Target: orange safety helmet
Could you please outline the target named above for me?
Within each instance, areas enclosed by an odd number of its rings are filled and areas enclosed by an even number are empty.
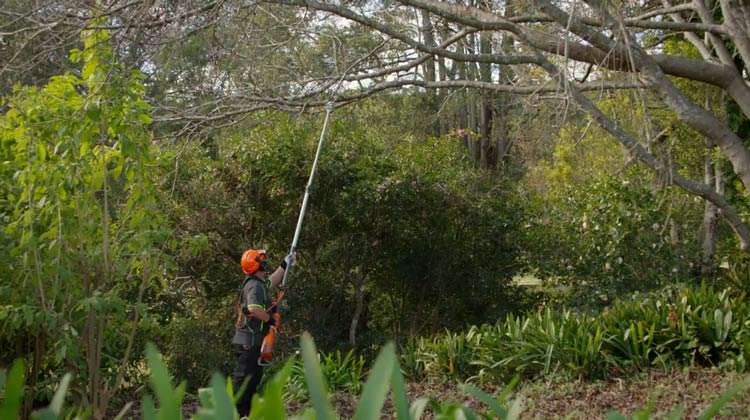
[[[241,258],[241,264],[244,274],[251,274],[257,271],[265,271],[267,267],[266,256],[266,250],[261,250],[249,249],[244,252]]]

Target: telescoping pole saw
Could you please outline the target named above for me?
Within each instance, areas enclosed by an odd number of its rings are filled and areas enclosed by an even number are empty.
[[[297,246],[303,223],[318,162],[322,147],[328,127],[330,116],[334,109],[335,90],[334,94],[326,105],[326,113],[324,122],[305,192],[290,251],[291,259],[288,263],[284,273],[282,281],[279,287],[280,291],[275,302],[271,308],[276,307],[276,311],[272,314],[276,319],[276,325],[272,326],[269,332],[265,337],[262,343],[260,356],[257,363],[262,366],[266,366],[272,364],[273,354],[273,349],[278,332],[278,328],[280,321],[279,306],[287,289],[286,282],[296,257]]]
[[[319,141],[306,188],[291,247],[290,252],[293,261],[296,256],[296,252],[299,238],[301,232],[304,216],[306,212],[314,177],[323,143],[326,134],[331,113],[333,112],[334,108],[333,98],[326,104],[326,114]],[[286,287],[286,282],[291,269],[292,264],[289,264],[286,268],[280,287],[283,291]]]

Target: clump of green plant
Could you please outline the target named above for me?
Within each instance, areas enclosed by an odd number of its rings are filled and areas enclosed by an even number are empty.
[[[460,419],[473,418],[513,420],[518,419],[522,411],[522,401],[508,399],[519,377],[514,378],[496,398],[470,385],[462,385],[460,389],[476,398],[487,406],[486,411],[478,413],[462,404],[418,398],[410,402],[393,344],[387,344],[379,353],[362,388],[354,418],[358,420],[378,419],[381,415],[385,401],[390,390],[393,399],[395,416],[399,420],[420,419],[428,407],[436,419]],[[185,381],[175,387],[166,367],[155,347],[149,344],[145,353],[150,369],[150,383],[156,399],[149,395],[144,396],[142,402],[142,419],[147,420],[177,420],[183,418],[182,407],[186,386]],[[312,405],[295,418],[325,420],[338,418],[330,404],[329,393],[318,353],[311,337],[305,333],[301,341],[301,349],[303,372]],[[266,384],[262,395],[256,394],[253,399],[253,411],[248,419],[288,419],[283,396],[285,385],[296,363],[294,358],[287,360],[282,369]],[[200,390],[201,405],[193,419],[200,420],[218,420],[237,419],[231,385],[218,372],[212,376],[210,387]],[[0,389],[4,390],[0,406],[0,415],[5,419],[17,418],[21,404],[23,389],[23,362],[19,360],[11,367],[9,375],[0,374]],[[60,384],[50,406],[36,413],[32,417],[39,420],[68,419],[88,419],[88,413],[64,408],[64,400],[70,378],[67,374]],[[700,419],[711,419],[735,396],[750,386],[750,378],[733,386],[704,412]],[[653,404],[646,409],[634,414],[633,419],[648,420],[653,409]],[[684,410],[678,408],[668,418],[678,420],[683,417]],[[612,420],[626,419],[620,413],[609,413],[607,419]],[[123,411],[118,418],[125,416]]]
[[[365,375],[365,358],[361,355],[357,355],[352,349],[344,355],[339,351],[326,354],[318,353],[319,364],[326,380],[328,393],[336,393],[340,392],[352,394],[358,394],[362,388],[362,381]],[[285,384],[284,395],[285,401],[303,401],[309,398],[304,379],[304,366],[301,359],[294,357],[287,380]]]
[[[498,324],[474,327],[464,332],[443,334],[429,339],[413,339],[404,346],[401,356],[406,374],[412,378],[440,381],[494,381],[518,374],[531,377],[562,373],[584,378],[595,379],[634,373],[656,367],[704,365],[744,371],[750,358],[750,307],[746,302],[746,294],[731,289],[717,290],[706,285],[698,287],[675,287],[617,302],[610,308],[594,317],[567,309],[556,311],[549,308],[526,316],[509,316]]]

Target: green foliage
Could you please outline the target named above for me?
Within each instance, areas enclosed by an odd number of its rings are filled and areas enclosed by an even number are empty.
[[[432,410],[432,418],[448,420],[472,418],[512,420],[518,419],[522,411],[521,400],[507,400],[519,378],[514,378],[498,396],[494,397],[471,385],[463,385],[462,390],[487,405],[486,411],[476,412],[462,404],[418,398],[409,405],[394,345],[388,344],[382,348],[371,369],[359,399],[354,418],[364,420],[380,418],[389,389],[394,400],[396,418],[400,420],[420,419],[427,406]],[[184,383],[175,388],[164,364],[153,346],[148,346],[147,359],[150,367],[151,387],[157,397],[158,405],[147,395],[143,397],[143,420],[167,419],[175,420],[184,418],[181,410],[185,387]],[[304,370],[313,405],[296,418],[309,419],[338,419],[330,404],[328,392],[317,357],[317,352],[310,336],[305,333],[301,342]],[[195,416],[195,420],[224,420],[237,418],[230,387],[220,374],[214,374],[209,388],[203,388],[201,395],[201,406]],[[263,395],[254,395],[253,410],[249,419],[285,419],[287,415],[282,396],[282,390],[291,372],[294,361],[289,360],[267,385]],[[701,415],[701,419],[713,419],[731,400],[750,386],[750,378],[734,385],[720,397]],[[62,403],[67,387],[67,377],[60,386],[52,404],[33,418],[39,419],[57,419],[67,412]],[[20,395],[23,381],[11,381],[5,389],[5,395]],[[653,403],[644,410],[634,413],[633,419],[648,420],[654,408]],[[669,419],[681,419],[685,410],[678,408],[669,415]],[[607,415],[608,419],[626,419],[620,413],[612,412]],[[5,402],[0,409],[5,409]]]
[[[0,371],[0,387],[3,391],[3,401],[0,405],[0,413],[2,418],[12,419],[17,418],[20,410],[24,388],[24,365],[21,359],[17,359],[13,364],[8,373],[4,371]]]
[[[359,393],[361,386],[361,380],[364,374],[365,362],[364,357],[355,353],[354,349],[351,349],[343,358],[340,351],[323,356],[320,362],[323,374],[327,381],[329,388],[329,392],[334,393],[338,391],[342,391],[350,393]]]
[[[288,298],[286,334],[293,336],[301,330],[310,330],[320,337],[320,347],[329,351],[348,341],[355,307],[361,297],[363,310],[354,331],[355,346],[365,349],[390,337],[405,337],[420,331],[430,332],[502,315],[523,304],[520,292],[510,285],[515,249],[510,239],[518,214],[510,210],[515,200],[505,181],[488,172],[474,170],[463,159],[454,138],[403,140],[395,130],[379,129],[376,136],[371,136],[372,127],[358,125],[361,114],[343,109],[335,113],[323,149],[300,242],[300,267],[293,273],[294,291]],[[287,252],[321,127],[321,119],[268,113],[252,128],[218,134],[204,145],[186,144],[165,153],[175,161],[161,170],[168,173],[173,222],[181,228],[175,237],[179,251],[174,263],[180,267],[180,276],[192,278],[200,293],[183,297],[190,303],[190,317],[216,318],[216,314],[196,315],[207,306],[217,308],[235,297],[242,277],[236,260],[247,247],[268,248],[271,261],[276,262]],[[192,244],[196,235],[204,235],[210,245],[195,252]],[[438,308],[449,306],[464,314],[460,317],[439,316]],[[289,343],[280,343],[280,350],[289,355]]]
[[[318,363],[321,368],[321,372],[327,387],[327,392],[335,394],[337,393],[356,394],[362,390],[362,381],[365,375],[366,362],[363,356],[356,353],[353,348],[344,355],[339,351],[326,354],[318,353]],[[293,362],[290,369],[284,392],[285,400],[304,400],[308,398],[307,389],[304,384],[305,371],[302,359],[290,358]]]
[[[151,155],[150,116],[140,72],[132,72],[114,62],[106,31],[92,30],[83,32],[83,49],[71,51],[71,60],[81,66],[80,77],[70,73],[52,77],[44,88],[17,87],[12,96],[3,99],[5,113],[0,118],[0,217],[3,221],[0,259],[5,265],[3,286],[0,292],[0,347],[27,350],[3,353],[3,358],[27,357],[35,353],[43,355],[31,367],[27,400],[52,398],[52,388],[63,365],[74,370],[72,385],[98,410],[102,410],[124,379],[117,374],[127,368],[132,331],[150,321],[139,297],[160,278],[167,264],[163,242],[169,232],[158,205],[150,168],[156,163]]]
[[[744,293],[727,289],[720,291],[704,285],[699,288],[667,288],[651,294],[637,295],[633,300],[619,300],[610,308],[594,317],[566,309],[555,311],[549,308],[525,317],[509,316],[502,322],[474,327],[464,332],[435,336],[432,340],[418,339],[410,341],[401,351],[404,372],[413,380],[492,382],[516,374],[532,377],[539,375],[568,374],[583,378],[603,378],[645,371],[653,367],[706,365],[746,371],[750,340],[750,310]]]
[[[674,220],[677,216],[650,190],[641,186],[607,178],[576,187],[561,185],[554,190],[530,199],[528,219],[522,234],[527,245],[522,259],[544,282],[551,300],[573,306],[587,307],[596,310],[609,304],[614,298],[638,291],[647,291],[675,282],[691,279],[693,275],[694,243],[683,237],[674,240],[672,233],[689,229],[691,225]]]
[[[554,153],[530,171],[523,183],[527,187],[528,211],[522,234],[525,252],[521,260],[528,270],[544,280],[551,295],[549,299],[573,306],[587,306],[595,310],[605,306],[615,297],[638,291],[647,291],[675,281],[689,280],[700,274],[702,221],[704,202],[672,186],[664,176],[654,174],[608,134],[593,124],[573,119],[554,136]],[[622,129],[649,151],[659,162],[692,179],[703,179],[705,158],[712,155],[703,138],[684,124],[668,109],[654,105],[656,98],[644,91],[620,91],[596,96],[597,105]],[[677,80],[678,86],[697,103],[720,104],[722,100],[717,89]],[[719,225],[716,236],[719,253],[736,245],[734,236]],[[689,56],[697,52],[687,42],[670,40],[666,47],[676,49],[679,55]]]
[[[192,315],[177,315],[172,318],[167,327],[159,335],[162,349],[165,356],[165,362],[178,380],[187,382],[192,391],[196,386],[210,382],[213,371],[229,372],[233,369],[233,365],[236,361],[230,345],[222,346],[216,343],[225,343],[230,340],[234,332],[233,313],[227,308],[233,308],[232,303],[227,303],[215,308],[203,299],[193,299],[181,297],[180,302],[186,302],[195,309]]]

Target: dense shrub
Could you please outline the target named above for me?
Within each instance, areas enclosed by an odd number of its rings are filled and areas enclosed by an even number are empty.
[[[454,138],[426,139],[402,139],[384,129],[374,138],[356,123],[356,117],[343,110],[336,113],[324,144],[299,245],[301,264],[294,270],[285,318],[285,337],[307,329],[320,338],[319,346],[327,351],[354,346],[373,349],[389,338],[431,333],[449,327],[454,329],[502,316],[525,304],[521,293],[511,284],[516,248],[511,238],[518,221],[518,212],[512,210],[515,197],[506,182],[494,174],[472,168],[464,159]],[[235,296],[242,277],[237,262],[246,247],[268,248],[272,262],[278,262],[289,247],[320,129],[320,118],[296,118],[270,113],[256,126],[222,134],[209,141],[211,146],[179,145],[176,163],[162,169],[168,174],[173,218],[180,252],[174,257],[180,278],[189,278],[211,306]],[[178,317],[186,317],[184,297],[170,305]],[[450,307],[462,316],[445,316],[441,308]],[[177,284],[169,289],[178,294]]]
[[[586,378],[603,378],[634,373],[656,367],[701,365],[722,367],[745,372],[750,350],[750,310],[745,293],[729,289],[719,290],[704,285],[694,288],[672,286],[650,294],[639,294],[628,300],[619,300],[610,308],[595,316],[566,309],[556,311],[549,308],[526,316],[509,316],[501,322],[474,327],[465,332],[440,334],[432,339],[416,339],[403,347],[401,356],[405,373],[415,380],[459,381],[474,380],[497,380],[520,374],[530,377],[555,373],[564,373]]]
[[[550,303],[555,302],[571,307],[588,308],[595,311],[607,306],[617,298],[638,291],[649,291],[669,284],[693,279],[696,272],[695,263],[698,259],[694,241],[683,235],[679,238],[673,237],[676,232],[694,229],[689,224],[689,218],[681,216],[663,202],[662,198],[648,187],[610,178],[604,178],[578,186],[561,185],[541,193],[528,195],[527,220],[521,233],[525,245],[520,261],[541,278],[549,291]]]

